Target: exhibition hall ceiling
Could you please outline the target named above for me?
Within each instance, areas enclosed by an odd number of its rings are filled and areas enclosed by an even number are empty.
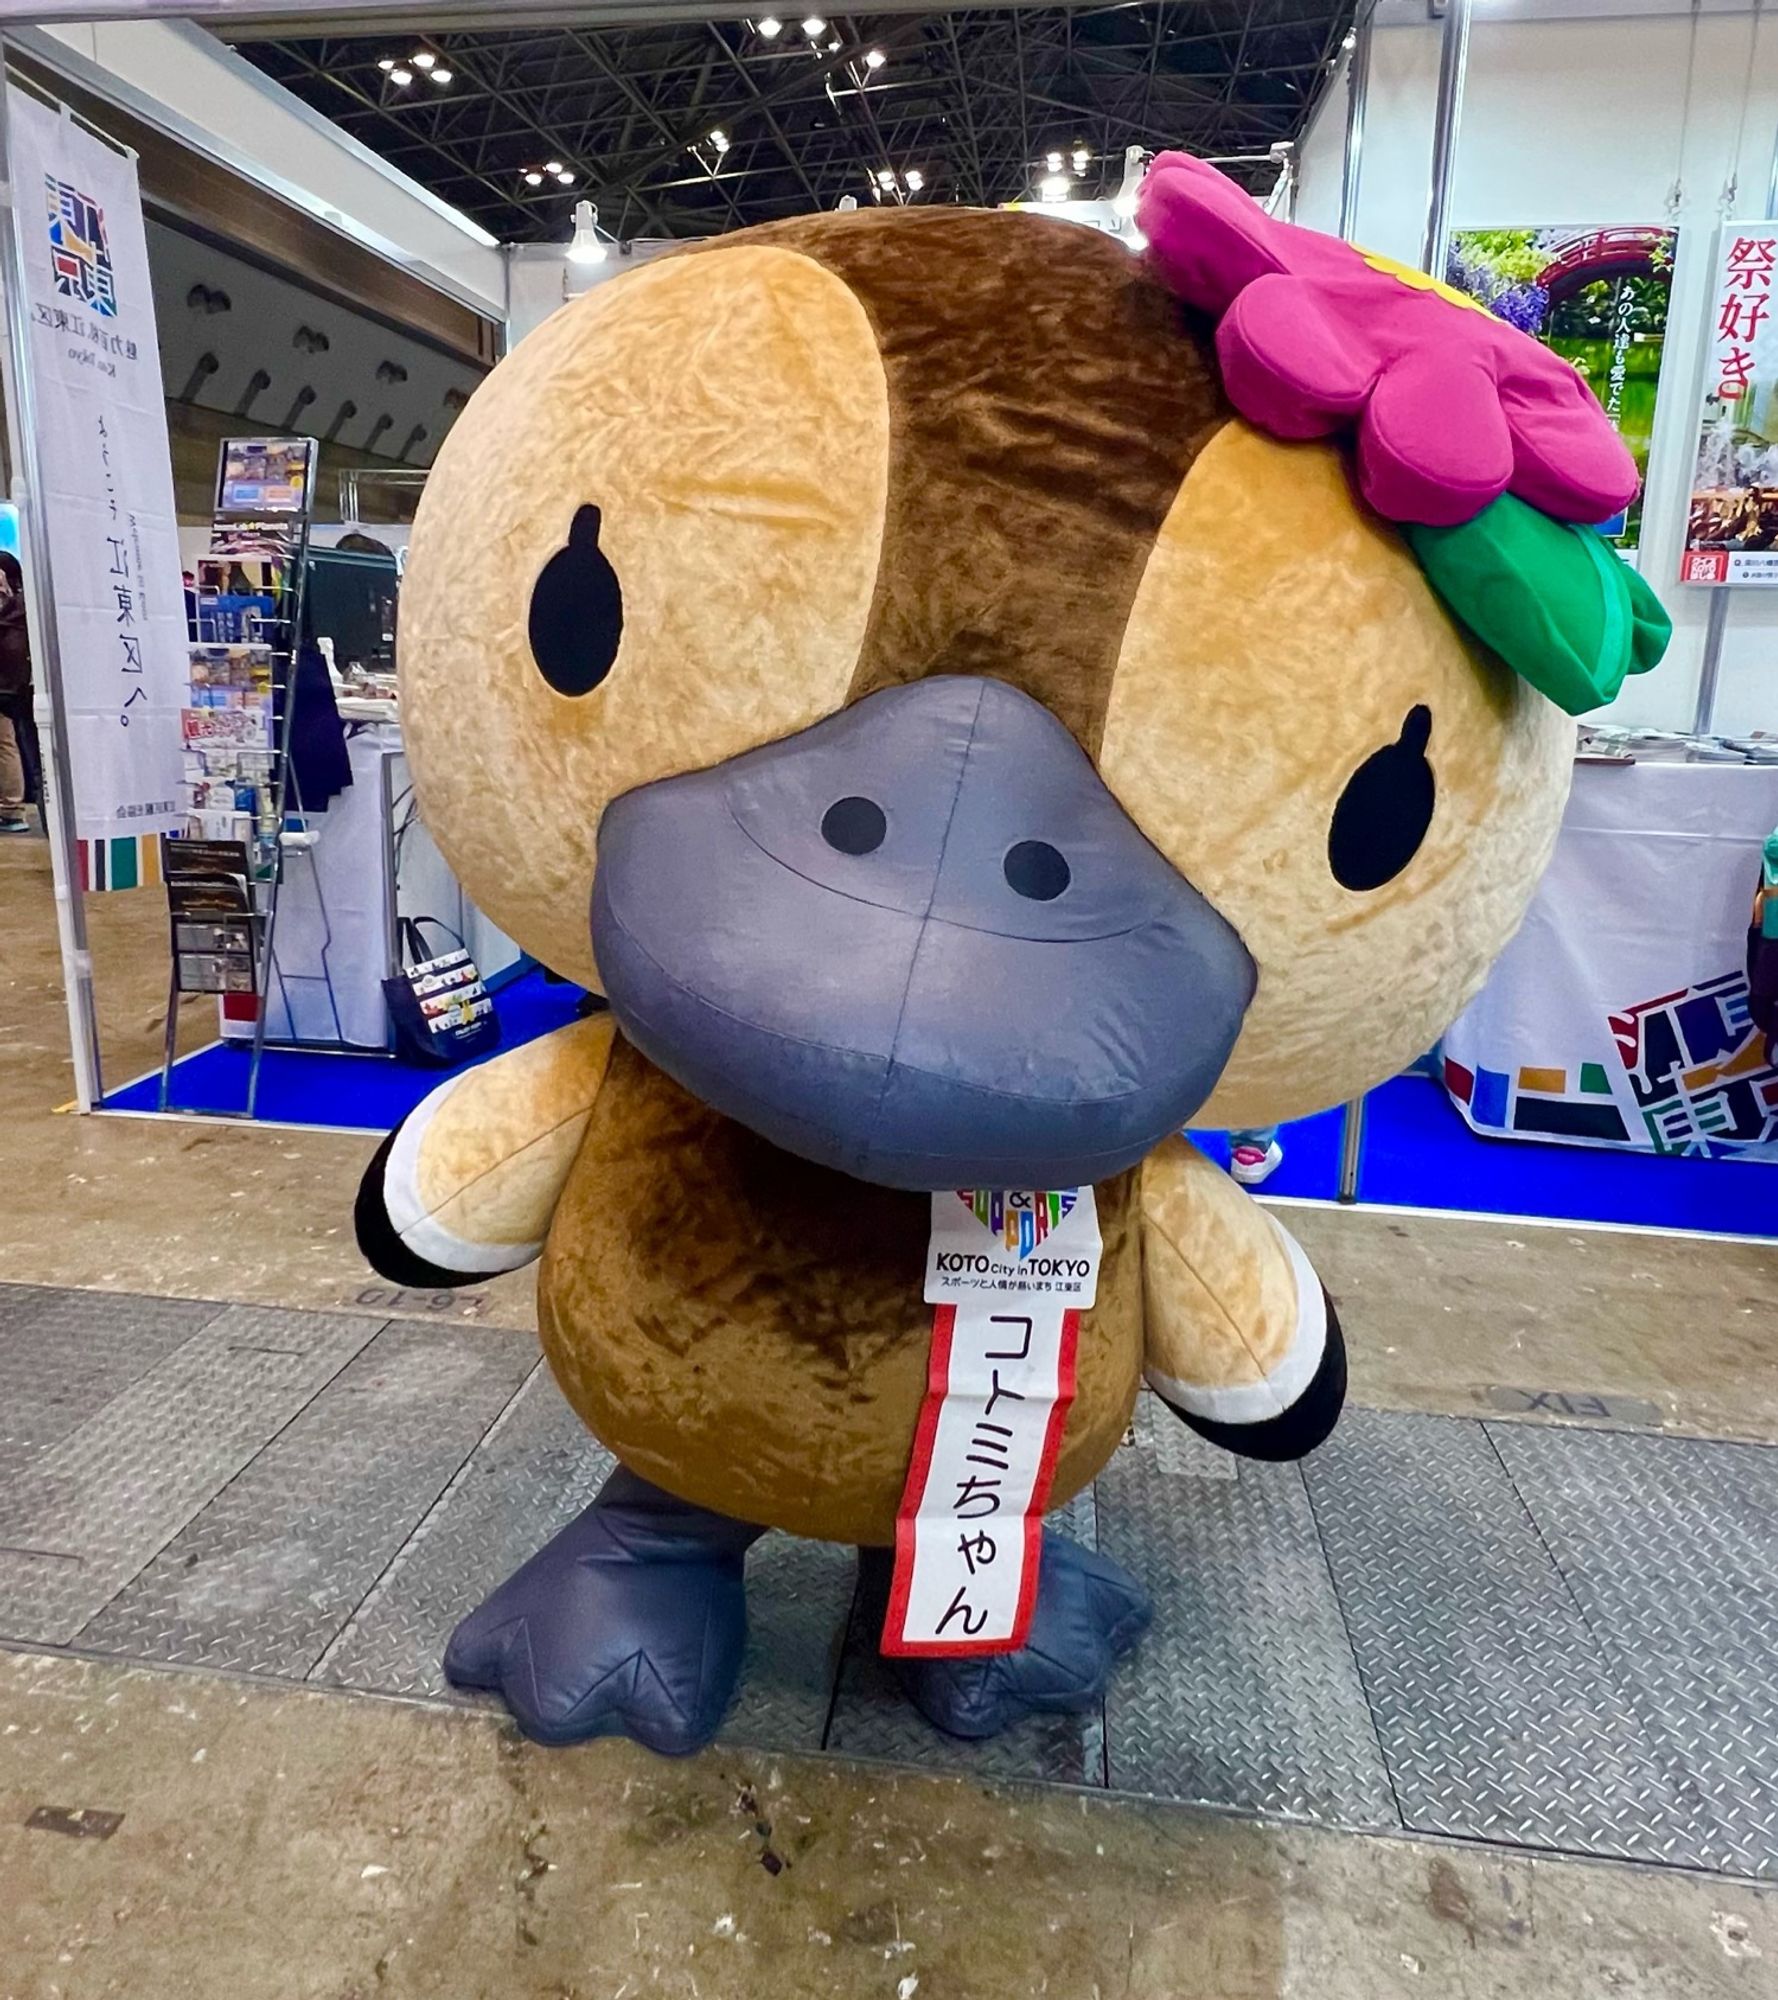
[[[507,241],[566,239],[575,200],[592,198],[603,229],[620,238],[700,235],[837,205],[841,201],[998,203],[1038,197],[1043,182],[1076,199],[1116,193],[1126,148],[1180,146],[1205,155],[1260,155],[1260,164],[1236,172],[1262,190],[1276,178],[1262,156],[1300,133],[1351,25],[1352,0],[1198,0],[1194,3],[832,16],[801,12],[729,20],[426,33],[387,26],[371,37],[238,42],[239,51],[370,148]]]

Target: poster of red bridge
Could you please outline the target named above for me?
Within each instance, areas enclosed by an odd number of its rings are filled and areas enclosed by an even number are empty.
[[[1462,229],[1453,233],[1447,253],[1446,282],[1572,362],[1588,382],[1646,475],[1670,300],[1677,230],[1643,225],[1548,225],[1539,227]],[[1626,512],[1599,526],[1624,551],[1639,545],[1641,498]]]
[[[1707,303],[1705,369],[1697,455],[1694,464],[1680,580],[1690,584],[1778,585],[1778,331],[1778,223],[1724,223]]]

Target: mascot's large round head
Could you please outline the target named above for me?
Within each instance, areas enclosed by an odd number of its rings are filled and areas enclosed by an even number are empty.
[[[936,209],[829,216],[751,231],[644,266],[555,315],[498,368],[458,421],[426,488],[406,577],[401,648],[404,717],[426,819],[474,900],[535,956],[606,991],[624,1035],[696,1095],[795,1153],[895,1187],[1075,1185],[1126,1168],[1182,1122],[1267,1123],[1344,1099],[1420,1054],[1464,1003],[1517,923],[1551,846],[1566,790],[1572,730],[1557,706],[1459,627],[1400,534],[1359,497],[1338,445],[1280,441],[1236,415],[1233,350],[1188,306],[1192,284],[1097,234],[1041,215]],[[1371,280],[1457,320],[1444,302],[1332,244]]]

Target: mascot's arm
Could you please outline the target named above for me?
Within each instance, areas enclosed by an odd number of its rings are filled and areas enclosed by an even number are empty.
[[[354,1216],[359,1247],[377,1272],[402,1286],[455,1286],[520,1267],[540,1254],[549,1224],[604,1079],[615,1030],[610,1015],[601,1012],[452,1077],[433,1091],[378,1149],[361,1182]]]
[[[1330,1303],[1302,1251],[1274,1219],[1183,1138],[1173,1137],[1148,1157],[1141,1170],[1146,1380],[1191,1428],[1237,1454],[1266,1459],[1296,1458],[1315,1448],[1330,1432],[1344,1399],[1346,1371],[1342,1336]]]

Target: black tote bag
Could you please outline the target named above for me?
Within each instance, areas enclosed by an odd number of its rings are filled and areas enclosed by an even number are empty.
[[[493,1001],[463,940],[436,918],[401,918],[399,928],[403,970],[382,982],[400,1060],[420,1066],[446,1069],[492,1050],[500,1043],[500,1027]],[[435,954],[425,940],[423,925],[429,925],[453,941],[452,947]]]

